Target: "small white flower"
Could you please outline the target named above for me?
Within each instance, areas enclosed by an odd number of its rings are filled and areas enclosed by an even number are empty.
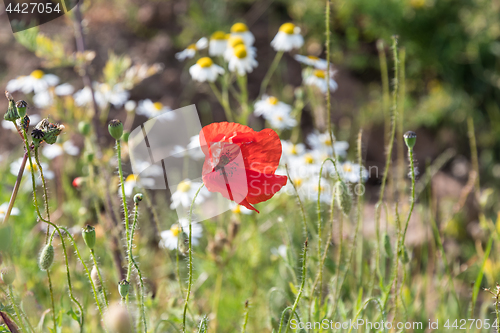
[[[311,177],[304,185],[304,191],[307,198],[312,201],[317,201],[318,197],[318,191],[320,196],[320,202],[328,204],[331,204],[333,199],[334,187],[331,180],[322,178],[320,187],[318,184],[318,177]]]
[[[139,101],[136,112],[138,115],[142,115],[147,117],[149,118],[157,116],[173,110],[169,107],[164,105],[160,102],[156,102],[154,103],[149,99]],[[175,113],[171,112],[170,112],[171,116],[175,118]]]
[[[56,95],[61,96],[67,96],[73,94],[74,90],[74,88],[71,84],[67,83],[65,83],[56,87],[55,90],[54,89]]]
[[[52,105],[54,101],[52,93],[48,90],[44,90],[35,94],[33,97],[33,102],[36,107],[41,109],[46,108]]]
[[[167,249],[172,250],[176,249],[178,246],[178,238],[182,231],[189,235],[189,221],[185,218],[181,218],[178,223],[173,224],[169,230],[163,231],[160,233],[161,239],[159,243],[160,246]],[[196,246],[199,242],[199,240],[202,236],[203,229],[200,223],[192,223],[191,228],[192,244]]]
[[[331,138],[328,132],[322,133],[316,131],[308,135],[307,139],[307,143],[314,149],[321,152],[326,152],[329,156],[332,152],[331,145]],[[349,148],[349,143],[345,141],[335,141],[334,146],[335,154],[338,156],[345,157],[347,153],[347,149]]]
[[[260,100],[255,103],[254,114],[257,116],[262,116],[266,119],[276,112],[280,112],[289,113],[291,112],[292,108],[291,106],[278,100],[275,96],[268,96],[264,95],[261,100]]]
[[[190,59],[194,57],[197,51],[207,48],[208,44],[208,41],[206,37],[203,37],[194,44],[189,45],[187,48],[182,51],[175,54],[175,57],[180,61],[182,61],[186,59]]]
[[[62,144],[57,143],[50,145],[45,145],[42,150],[42,154],[49,159],[52,159],[63,154],[65,152],[69,155],[74,156],[78,155],[80,151],[78,147],[74,145],[74,144],[71,140],[67,140],[69,141],[66,141]]]
[[[274,38],[271,42],[271,46],[277,51],[283,51],[287,52],[296,49],[300,48],[304,43],[303,37],[300,33],[300,28],[291,23],[285,23],[280,27],[278,32]]]
[[[122,106],[129,98],[129,93],[125,90],[121,84],[117,84],[112,87],[111,88],[108,84],[95,82],[93,84],[94,95],[97,105],[101,108],[107,107],[108,103],[118,108]],[[75,104],[80,107],[90,105],[93,103],[91,90],[87,87],[85,87],[74,94]]]
[[[258,63],[253,56],[252,56],[247,52],[247,48],[242,44],[235,46],[233,54],[229,61],[228,67],[231,72],[237,72],[241,77],[247,73],[251,73],[255,67],[257,67]]]
[[[6,90],[12,92],[17,91],[21,91],[25,94],[32,93],[30,92],[39,93],[45,91],[51,87],[57,85],[60,79],[55,75],[51,74],[46,74],[41,70],[35,70],[28,76],[21,76],[13,80],[10,80],[7,85]]]
[[[193,182],[189,179],[185,179],[178,184],[175,192],[171,196],[171,203],[170,208],[175,209],[179,207],[187,208],[191,206],[192,201],[198,189],[202,184],[198,182]],[[201,204],[204,200],[206,195],[208,195],[208,191],[201,190],[196,199],[194,204]],[[206,189],[206,187],[203,188]]]
[[[80,107],[91,105],[93,103],[92,96],[92,92],[90,88],[88,87],[84,87],[84,88],[78,91],[73,95],[75,102],[76,105]],[[98,106],[101,108],[105,107],[107,103],[105,99],[103,94],[100,92],[95,90],[95,88],[98,84],[99,83],[94,83],[94,97]]]
[[[124,107],[127,112],[131,112],[135,111],[136,107],[137,107],[137,103],[135,101],[131,100],[130,100],[125,103]]]
[[[286,158],[290,158],[288,157],[294,158],[302,156],[305,152],[305,145],[302,143],[294,144],[290,141],[283,140],[281,141],[282,145],[283,157]]]
[[[317,69],[323,70],[327,70],[328,62],[315,56],[311,56],[295,55],[294,57],[297,61],[306,65],[315,67]]]
[[[125,178],[124,184],[125,196],[129,197],[133,194],[134,188],[138,187],[139,185],[146,188],[150,188],[154,186],[155,180],[152,178],[139,177],[133,174],[131,174]],[[121,189],[120,187],[118,191],[120,197],[122,196]]]
[[[245,42],[246,46],[252,46],[254,43],[255,39],[254,35],[250,32],[246,24],[242,23],[235,23],[231,28],[230,30],[231,36],[238,36],[242,37]]]
[[[227,47],[228,39],[228,34],[222,31],[215,31],[210,38],[209,45],[209,55],[212,56],[223,56],[225,51]]]
[[[189,72],[192,76],[193,80],[201,82],[215,82],[218,76],[224,74],[224,69],[221,67],[213,63],[213,61],[208,57],[203,57],[198,60],[195,65],[190,67]]]
[[[344,162],[341,167],[341,170],[338,171],[341,173],[343,179],[347,182],[354,183],[358,183],[360,179],[360,171],[361,173],[361,179],[364,183],[368,178],[368,172],[364,166],[360,166],[359,164],[355,163],[348,162]]]
[[[250,215],[254,212],[253,211],[245,207],[234,202],[231,202],[230,207],[233,214],[238,215],[242,214],[246,215]]]
[[[297,124],[297,120],[292,117],[291,117],[290,113],[281,109],[282,110],[278,110],[271,114],[266,118],[272,128],[280,130],[289,129],[295,127]]]
[[[247,52],[251,57],[255,58],[256,56],[256,48],[245,43],[244,39],[242,37],[238,36],[231,36],[228,38],[226,50],[224,52],[224,58],[226,61],[230,61],[230,60],[234,55],[234,51],[236,47],[240,45],[244,45]]]
[[[333,92],[337,90],[338,86],[336,82],[332,78],[327,75],[326,71],[317,69],[312,71],[312,73],[305,75],[305,84],[308,85],[315,86],[320,89],[320,92],[327,93],[328,89],[328,83],[330,86],[330,91]]]
[[[10,203],[6,202],[1,205],[0,206],[0,220],[3,221],[7,212],[9,204]],[[20,210],[18,208],[14,207],[13,207],[11,211],[10,215],[14,216],[20,214]]]

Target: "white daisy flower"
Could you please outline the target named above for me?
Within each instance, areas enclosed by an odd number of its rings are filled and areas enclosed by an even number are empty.
[[[159,243],[160,246],[167,249],[172,250],[176,249],[178,246],[178,238],[182,231],[189,235],[189,221],[185,218],[181,218],[178,223],[173,224],[169,230],[163,231],[160,233],[161,239]],[[203,229],[200,223],[192,223],[191,226],[192,245],[198,245],[199,240],[202,236]]]
[[[76,106],[82,107],[90,105],[93,103],[92,96],[92,92],[90,88],[86,87],[78,91],[73,95]],[[94,97],[98,106],[102,108],[106,107],[107,103],[105,98],[103,94],[99,91],[95,89],[99,84],[95,81],[93,85],[94,87]]]
[[[238,215],[242,214],[246,215],[250,215],[254,212],[253,211],[245,207],[234,202],[231,202],[230,207],[233,214]]]
[[[302,156],[305,152],[306,151],[305,147],[306,146],[302,143],[295,144],[290,141],[284,140],[281,141],[282,145],[283,157],[286,158],[294,158]]]
[[[308,135],[307,139],[307,143],[315,150],[325,152],[330,155],[332,151],[331,148],[331,138],[328,132],[322,133],[316,131]],[[349,148],[349,143],[345,141],[335,141],[334,146],[335,154],[338,156],[345,157],[347,153],[347,149]]]
[[[154,186],[155,180],[152,178],[139,177],[133,174],[131,174],[124,179],[124,184],[125,196],[129,197],[132,195],[135,188],[140,186],[146,188],[150,188]],[[118,191],[118,193],[120,197],[122,196],[121,187],[120,187]]]
[[[328,62],[325,60],[315,56],[294,55],[295,60],[306,65],[315,67],[317,69],[323,70],[327,70]]]
[[[295,127],[297,124],[297,120],[292,117],[291,117],[290,113],[282,109],[276,111],[268,116],[266,119],[269,123],[271,127],[275,129],[282,130],[289,129]]]
[[[183,61],[186,59],[190,59],[194,57],[197,51],[207,48],[208,44],[208,41],[206,37],[203,37],[194,44],[189,45],[187,48],[182,51],[175,54],[175,56],[179,61]]]
[[[22,163],[23,158],[19,158],[10,164],[10,170],[11,174],[17,176]],[[41,166],[43,169],[45,179],[54,179],[54,172],[48,169],[48,163],[40,162]],[[35,176],[36,184],[39,185],[42,183],[41,179],[39,176],[39,169],[33,157],[32,159],[34,170],[36,174]],[[31,177],[31,169],[30,164],[28,159],[25,166],[25,170],[22,177],[27,176]],[[27,182],[25,183],[31,186],[31,183]]]
[[[21,76],[13,80],[10,80],[7,85],[6,90],[12,92],[17,91],[21,91],[25,94],[32,93],[30,92],[38,93],[42,92],[46,90],[50,87],[57,85],[60,79],[55,75],[51,74],[46,74],[41,70],[35,70],[28,76]]]
[[[312,201],[317,201],[318,197],[318,192],[320,192],[320,202],[327,204],[331,204],[333,198],[334,188],[333,184],[331,180],[322,178],[320,187],[318,184],[318,177],[311,177],[304,185],[303,191],[304,191],[307,198]]]
[[[135,111],[136,107],[137,107],[137,103],[131,99],[124,104],[124,107],[127,112],[131,112]]]
[[[228,67],[231,72],[237,72],[241,76],[242,76],[253,71],[254,68],[257,67],[258,63],[253,56],[248,53],[247,49],[244,45],[240,44],[235,47],[233,54],[229,61]]]
[[[208,57],[203,57],[198,60],[195,65],[190,67],[189,71],[194,81],[204,82],[206,81],[211,82],[215,82],[218,76],[224,74],[225,70],[221,67],[213,63],[212,59]]]
[[[9,204],[10,203],[6,202],[1,205],[0,206],[0,221],[3,221],[7,212]],[[13,207],[10,214],[12,216],[18,215],[20,214],[20,210],[18,208],[14,207]]]
[[[125,90],[121,84],[117,84],[112,87],[111,88],[108,84],[95,82],[93,83],[94,95],[95,99],[98,106],[101,108],[107,107],[108,103],[118,108],[120,108],[128,100],[129,96],[129,92]],[[84,88],[78,91],[74,94],[75,104],[80,107],[89,105],[93,104],[91,91],[88,87],[84,87]]]
[[[56,87],[55,87],[54,91],[56,95],[61,96],[67,96],[73,94],[74,90],[74,88],[71,84],[67,83],[64,83],[60,85]]]
[[[278,32],[274,38],[271,42],[271,46],[277,51],[283,51],[287,52],[296,49],[300,48],[304,43],[303,37],[300,33],[301,29],[292,23],[285,23],[280,27]]]
[[[245,42],[246,46],[252,46],[254,43],[255,39],[254,35],[250,32],[246,24],[242,23],[236,23],[231,27],[230,32],[231,36],[238,36],[242,37]]]
[[[153,103],[150,99],[146,99],[146,100],[139,101],[136,111],[137,114],[145,116],[149,118],[157,116],[168,112],[173,110],[169,107],[164,105],[160,102],[157,102]],[[175,113],[171,112],[171,116],[175,118]]]
[[[185,179],[177,185],[177,189],[171,196],[171,203],[170,208],[175,209],[179,207],[189,208],[196,193],[201,185],[201,183],[197,182],[193,182],[189,179]],[[209,193],[205,186],[200,192],[195,200],[195,204],[201,204]]]
[[[225,51],[227,47],[228,39],[229,35],[222,31],[216,31],[211,35],[209,43],[209,55],[214,57],[215,56],[223,56]]]
[[[52,159],[63,154],[63,153],[67,153],[68,155],[75,156],[79,154],[80,150],[71,140],[67,140],[63,144],[57,143],[50,145],[45,145],[42,150],[42,154],[49,159]]]
[[[305,84],[308,85],[315,86],[320,89],[320,92],[327,93],[328,89],[328,83],[330,86],[330,91],[333,92],[337,90],[338,86],[336,82],[332,78],[327,75],[326,71],[317,69],[308,74],[305,78]]]
[[[360,171],[361,173],[361,179],[364,183],[368,178],[368,172],[364,166],[360,166],[359,164],[355,163],[348,162],[344,162],[341,167],[341,168],[342,169],[338,171],[342,174],[342,178],[347,182],[354,183],[358,183],[360,179]]]
[[[274,113],[279,112],[289,113],[293,110],[291,106],[278,100],[277,97],[264,95],[261,100],[257,101],[254,108],[254,114],[257,116],[262,116],[267,119]]]
[[[234,49],[239,45],[244,45],[246,48],[247,52],[251,57],[255,58],[256,56],[256,48],[252,46],[247,45],[242,37],[238,36],[230,36],[228,39],[226,49],[224,53],[224,58],[227,62],[228,61],[234,56]]]
[[[54,100],[52,92],[49,91],[49,90],[45,90],[35,94],[33,97],[33,102],[36,107],[42,109],[47,108],[53,104]]]

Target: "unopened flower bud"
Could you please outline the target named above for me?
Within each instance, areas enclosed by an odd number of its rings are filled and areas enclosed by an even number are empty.
[[[126,280],[124,279],[119,282],[118,287],[119,294],[120,294],[122,298],[126,298],[129,292],[130,283]]]
[[[27,105],[28,105],[26,101],[22,100],[20,100],[16,102],[16,106],[20,117],[24,117],[26,114]]]
[[[111,120],[108,126],[108,129],[111,136],[116,140],[120,140],[123,134],[123,125],[121,121],[116,119],[112,120]]]
[[[137,206],[143,199],[143,194],[141,193],[137,193],[134,197],[134,202]]]
[[[49,144],[53,144],[56,142],[57,138],[64,128],[64,125],[50,123],[47,128],[46,133],[45,131],[44,138],[45,142]]]
[[[35,128],[34,128],[31,133],[32,139],[36,147],[38,147],[41,142],[43,142],[44,137],[44,133],[41,129]]]
[[[126,131],[128,132],[124,132],[122,138],[122,139],[124,142],[128,142],[129,136],[130,136],[130,132]]]
[[[349,215],[352,205],[352,199],[347,185],[343,180],[339,180],[336,185],[336,192],[335,194],[337,203],[345,215]]]
[[[96,288],[100,289],[101,287],[101,280],[100,282],[98,271],[96,266],[93,266],[92,270],[91,271],[91,278]]]
[[[72,183],[73,187],[78,188],[80,188],[85,181],[85,177],[76,177],[73,181]]]
[[[404,139],[405,143],[409,149],[413,149],[416,143],[416,139],[417,137],[416,133],[412,131],[409,131],[404,134]]]
[[[14,100],[10,100],[9,103],[8,109],[4,116],[4,119],[8,121],[14,121],[20,118],[17,108],[15,105],[15,104]]]
[[[20,124],[25,131],[28,131],[30,123],[30,119],[28,115],[25,115],[21,118],[20,123]]]
[[[91,127],[90,124],[84,121],[80,121],[78,125],[78,129],[81,134],[85,136],[87,136],[90,132]]]
[[[104,323],[108,331],[112,333],[132,333],[134,327],[131,316],[126,306],[116,303],[110,306],[104,317]]]
[[[96,241],[96,236],[95,229],[94,227],[90,225],[86,225],[86,227],[82,229],[82,236],[84,240],[85,243],[89,249],[93,249],[95,245]]]
[[[179,235],[179,251],[183,254],[187,254],[189,249],[189,240],[188,236],[186,232],[182,231]]]
[[[42,271],[47,271],[51,266],[54,260],[54,248],[51,244],[47,244],[43,249],[40,255],[39,262],[39,266]]]
[[[384,247],[386,254],[386,255],[388,258],[392,258],[392,248],[389,235],[386,233],[384,236]]]
[[[14,267],[4,267],[0,272],[0,277],[1,277],[3,282],[7,285],[11,285],[14,281],[16,277],[16,273]]]

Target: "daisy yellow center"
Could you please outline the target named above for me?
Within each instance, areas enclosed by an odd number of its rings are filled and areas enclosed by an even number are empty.
[[[211,58],[207,57],[202,57],[204,58],[200,58],[197,62],[198,65],[203,68],[208,68],[212,66],[213,64],[213,62]]]
[[[308,59],[316,61],[320,59],[318,57],[309,55],[310,56],[307,56]]]
[[[315,70],[314,73],[315,76],[322,79],[325,79],[326,76],[324,71],[320,70]]]
[[[273,105],[277,105],[277,104],[279,101],[276,97],[272,96],[271,95],[268,99],[268,102]]]
[[[343,166],[343,170],[346,172],[351,172],[352,170],[352,166],[350,164],[346,164]]]
[[[281,26],[279,29],[280,32],[283,32],[287,34],[292,34],[294,33],[295,25],[291,23],[286,23],[282,25]]]
[[[230,30],[232,34],[233,33],[242,33],[248,31],[248,28],[246,24],[242,23],[237,23],[233,25]]]
[[[281,116],[277,116],[277,120],[279,121],[283,121],[283,117]]]
[[[196,44],[192,44],[188,46],[187,49],[189,49],[196,50],[197,48],[196,49]]]
[[[314,160],[311,154],[307,154],[304,156],[306,164],[313,164],[314,162]]]
[[[292,145],[290,151],[291,154],[293,155],[297,155],[298,152],[297,149],[296,145]]]
[[[241,212],[241,210],[240,205],[236,205],[232,210],[232,212],[236,214],[240,214]]]
[[[163,108],[163,104],[160,102],[157,102],[153,103],[154,108],[158,111],[162,109]]]
[[[6,210],[2,208],[0,208],[0,215],[5,215],[6,214]]]
[[[181,230],[180,226],[177,224],[173,224],[170,229],[170,232],[171,230],[173,236],[176,237],[180,234]]]
[[[132,174],[128,176],[127,177],[125,181],[126,182],[136,182],[138,178],[138,177],[133,174]]]
[[[225,32],[221,31],[216,31],[211,35],[211,39],[216,40],[223,40],[227,39],[227,34]]]
[[[182,181],[178,184],[177,189],[177,191],[182,192],[184,193],[189,191],[191,188],[191,183],[187,181]]]
[[[246,48],[244,45],[237,45],[234,49],[234,54],[237,58],[242,59],[246,58],[247,57],[247,53]]]
[[[44,76],[44,72],[41,70],[37,70],[33,71],[30,75],[32,75],[30,76],[36,79],[40,79]]]
[[[26,165],[26,170],[30,171],[32,170],[31,165],[32,164],[28,163]],[[34,171],[38,171],[38,166],[35,164],[33,164],[33,169]]]
[[[329,138],[327,138],[324,143],[326,143],[324,144],[330,146],[332,143],[331,139]]]
[[[244,45],[244,41],[241,37],[237,36],[233,36],[229,38],[228,42],[229,46],[233,48],[237,46],[238,45]]]
[[[294,179],[294,182],[297,187],[299,187],[303,184],[303,180],[301,178],[298,178]]]

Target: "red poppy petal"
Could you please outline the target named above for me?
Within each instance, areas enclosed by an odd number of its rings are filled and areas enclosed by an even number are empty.
[[[246,170],[248,182],[248,193],[246,198],[250,204],[256,204],[268,200],[277,192],[287,183],[287,177],[280,175],[259,173],[252,170]]]
[[[253,170],[264,173],[274,173],[278,167],[282,152],[281,142],[276,132],[271,129],[266,129],[255,133],[254,141],[250,144],[244,144],[240,146],[243,155],[246,163],[247,168]]]
[[[255,207],[251,206],[249,202],[246,199],[239,203],[239,204],[247,208],[248,209],[256,211],[258,213],[260,213]]]

